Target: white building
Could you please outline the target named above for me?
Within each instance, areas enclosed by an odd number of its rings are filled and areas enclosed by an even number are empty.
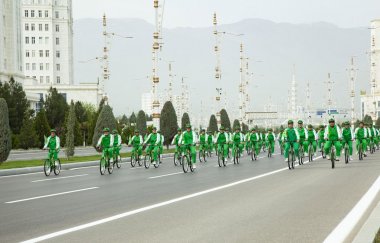
[[[380,117],[380,19],[371,21],[371,68],[370,79],[371,91],[370,93],[364,92],[361,93],[361,115],[362,119],[367,114],[371,116],[375,120]]]
[[[21,28],[22,52],[24,71],[27,80],[24,83],[24,90],[29,93],[37,94],[40,98],[45,98],[47,93],[51,87],[55,88],[65,97],[67,102],[74,100],[98,105],[104,93],[99,88],[98,83],[90,83],[74,84],[73,69],[73,29],[72,0],[22,0],[20,13],[21,19]]]
[[[23,67],[21,45],[21,29],[20,20],[20,4],[19,0],[2,0],[0,3],[0,81],[5,82],[9,81],[12,76],[17,82],[23,83],[24,76],[22,71]]]

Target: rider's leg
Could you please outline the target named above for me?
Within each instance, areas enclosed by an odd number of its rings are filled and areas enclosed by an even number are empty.
[[[271,147],[272,152],[271,150],[272,155],[273,154],[275,149],[275,141],[273,140],[274,141],[270,141]]]
[[[285,149],[283,150],[285,150],[284,154],[284,158],[287,159],[288,157],[290,147],[290,143],[286,142],[285,145]]]
[[[295,155],[296,156],[298,157],[299,155],[299,148],[300,144],[296,142],[293,144]]]
[[[328,155],[329,155],[332,144],[332,142],[330,141],[326,141],[324,149],[325,150],[325,154]]]
[[[353,144],[351,140],[348,141],[349,155],[352,156],[353,150]]]
[[[196,147],[194,146],[190,146],[190,151],[192,159],[192,163],[195,164],[196,162]]]
[[[228,144],[224,144],[223,146],[223,150],[224,158],[227,158],[228,157],[228,153],[229,145]]]
[[[154,162],[158,162],[158,158],[159,146],[155,146],[153,149],[153,160]]]
[[[340,157],[341,153],[341,149],[342,147],[340,142],[338,141],[337,140],[334,144],[334,145],[336,149],[336,153],[338,158]]]
[[[312,150],[313,154],[317,151],[317,142],[314,140],[312,143],[312,144],[313,152]]]

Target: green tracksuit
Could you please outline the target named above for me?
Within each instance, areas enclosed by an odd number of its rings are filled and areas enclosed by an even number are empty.
[[[335,146],[336,151],[336,155],[339,159],[341,152],[341,144],[339,140],[342,139],[342,134],[340,129],[339,126],[335,125],[334,127],[328,126],[327,127],[325,130],[325,132],[324,137],[326,141],[325,146],[325,153],[328,155],[332,146]]]
[[[293,146],[295,156],[298,157],[299,155],[299,145],[298,141],[300,140],[300,136],[297,129],[293,128],[287,128],[284,132],[285,147],[285,151],[284,155],[285,159],[287,159],[289,154],[289,149],[290,151],[291,146]]]
[[[244,136],[241,132],[235,133],[237,132],[233,133],[232,138],[233,147],[232,152],[232,156],[235,157],[235,148],[238,148],[240,153],[241,154],[243,150],[244,146],[243,144],[244,140]]]
[[[57,136],[51,137],[53,136],[49,136],[46,141],[45,146],[44,144],[44,149],[45,149],[49,148],[48,155],[48,159],[50,159],[52,155],[55,162],[56,161],[58,160],[58,155],[60,148],[60,138]]]
[[[318,147],[321,151],[323,149],[322,146],[322,144],[326,143],[325,142],[324,136],[325,130],[326,129],[321,129],[318,133]]]
[[[158,161],[159,145],[161,138],[161,136],[157,133],[152,133],[148,135],[144,142],[144,144],[148,144],[149,145],[146,150],[146,153],[150,153],[153,152],[153,159],[156,163]]]
[[[110,134],[106,135],[102,135],[99,139],[97,145],[97,147],[101,146],[102,148],[103,157],[108,156],[111,160],[112,162],[113,158],[113,150],[114,140],[114,136]]]
[[[350,156],[352,156],[353,148],[352,142],[354,139],[354,133],[351,128],[347,128],[345,126],[342,130],[342,148],[344,148],[346,143],[348,145],[349,153]]]
[[[184,152],[186,153],[188,148],[190,151],[190,152],[193,164],[197,163],[196,162],[196,149],[195,144],[197,143],[198,139],[196,133],[193,131],[187,131],[183,132],[180,138],[179,143],[184,146],[183,151]]]
[[[265,136],[266,146],[267,144],[268,150],[270,145],[271,147],[271,151],[272,149],[271,153],[273,154],[275,149],[275,142],[276,138],[274,133],[272,132],[268,132]]]
[[[363,153],[366,153],[367,147],[367,140],[366,142],[367,134],[367,130],[365,128],[361,128],[359,127],[355,129],[355,133],[356,145],[357,151],[359,151],[359,147],[360,143],[362,145],[362,149]]]
[[[299,134],[300,138],[299,145],[302,146],[303,146],[303,151],[306,152],[307,152],[308,146],[308,132],[306,128],[305,127],[299,128],[298,126],[297,130]]]
[[[142,145],[144,141],[143,140],[142,136],[141,135],[135,136],[137,135],[133,136],[129,142],[129,145],[132,145],[133,149],[132,148],[132,153],[133,153],[137,152],[140,157],[142,154]]]
[[[215,139],[215,143],[216,141],[218,151],[221,152],[222,150],[224,158],[227,158],[228,154],[228,149],[229,137],[227,133],[223,132],[219,132],[216,137]]]
[[[315,130],[313,129],[309,130],[308,128],[308,139],[307,141],[308,147],[310,143],[312,146],[312,153],[314,154],[316,152],[317,146],[317,142],[316,142],[318,138],[318,136]],[[306,151],[306,153],[308,153],[308,149],[304,151]]]

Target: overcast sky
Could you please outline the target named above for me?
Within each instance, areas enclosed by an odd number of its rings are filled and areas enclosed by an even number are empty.
[[[210,26],[212,23],[212,14],[215,10],[219,16],[221,24],[233,23],[248,18],[260,18],[277,22],[302,23],[307,23],[323,21],[332,23],[342,27],[348,27],[369,26],[369,22],[373,19],[380,18],[380,0],[166,0],[164,26],[169,28],[176,27],[197,27]],[[100,18],[104,12],[111,18],[140,18],[153,23],[154,12],[153,7],[153,0],[73,0],[74,14],[74,19],[87,18]]]

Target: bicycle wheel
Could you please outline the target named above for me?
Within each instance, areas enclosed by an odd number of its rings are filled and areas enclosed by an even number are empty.
[[[149,154],[147,154],[144,159],[144,165],[147,170],[150,166],[151,162],[151,158]]]
[[[291,165],[293,170],[295,168],[294,163],[295,165],[295,161],[296,157],[295,159],[294,149],[292,152],[292,162]]]
[[[206,157],[206,151],[204,150],[202,151],[203,161],[206,162],[207,162]]]
[[[202,155],[202,150],[200,150],[198,154],[198,157],[201,164],[203,162],[202,158],[203,160]]]
[[[363,160],[363,154],[362,150],[362,146],[360,143],[359,148],[358,154],[359,156],[359,160]]]
[[[141,155],[138,155],[137,158],[137,162],[140,167],[142,166]]]
[[[309,162],[312,162],[313,160],[313,150],[311,146],[310,145],[308,150],[309,158]]]
[[[131,155],[131,161],[130,159],[131,163],[131,167],[135,167],[136,163],[135,155]]]
[[[218,152],[218,163],[219,167],[222,167],[223,165],[223,160],[221,152]]]
[[[288,156],[287,161],[289,170],[293,169],[292,168],[291,166],[292,160],[292,156],[290,151],[288,154]]]
[[[157,158],[158,162],[157,160],[155,164],[154,162],[154,167],[157,168],[158,168],[161,162],[160,159],[160,154],[158,154],[157,156],[158,160]]]
[[[109,159],[108,161],[108,166],[107,170],[108,168],[108,173],[111,174],[113,173],[113,169],[114,169],[115,162],[111,163]]]
[[[227,163],[227,157],[226,159],[223,155],[222,158],[223,166],[226,167]]]
[[[345,150],[345,163],[348,164],[349,162],[349,150],[346,145]]]
[[[121,164],[122,160],[120,155],[117,156],[116,166],[119,170],[121,168]]]
[[[59,175],[61,170],[61,163],[59,159],[58,160],[54,162],[54,173],[55,175]]]
[[[332,164],[332,169],[336,168],[335,167],[335,151],[332,150],[330,155],[330,159]]]
[[[101,158],[100,163],[100,174],[103,175],[105,174],[106,168],[105,163],[105,159],[103,158]]]
[[[178,160],[177,162],[178,158],[177,152],[175,152],[173,156],[173,162],[175,166],[178,166]]]
[[[272,157],[271,146],[269,146],[268,149],[268,158],[271,158]]]
[[[46,159],[44,163],[44,172],[46,176],[49,176],[51,174],[51,170],[50,161],[49,159]]]
[[[189,158],[185,155],[183,155],[181,161],[182,159],[182,166],[184,173],[187,173],[189,170]]]
[[[191,172],[194,172],[195,169],[194,169],[192,161],[191,160],[189,156],[189,160],[188,164],[189,162],[189,167]]]

